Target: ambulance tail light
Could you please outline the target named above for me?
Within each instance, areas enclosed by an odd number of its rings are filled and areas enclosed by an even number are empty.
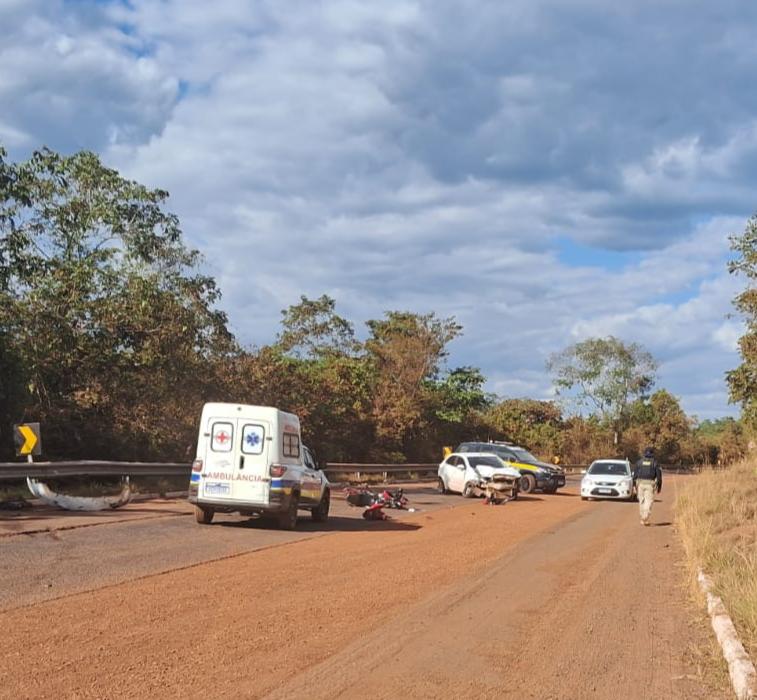
[[[270,467],[270,476],[276,478],[282,477],[287,470],[287,467],[283,465],[273,464]]]
[[[192,471],[195,472],[202,472],[203,466],[203,460],[201,459],[195,459],[192,464]]]

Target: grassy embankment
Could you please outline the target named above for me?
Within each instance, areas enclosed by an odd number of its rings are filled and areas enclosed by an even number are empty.
[[[676,507],[676,521],[694,574],[699,566],[713,579],[716,594],[721,596],[748,652],[754,661],[757,657],[757,459],[752,459],[725,469],[705,471],[687,481],[678,497]]]

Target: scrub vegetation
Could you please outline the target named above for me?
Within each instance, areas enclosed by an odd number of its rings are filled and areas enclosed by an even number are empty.
[[[559,456],[562,464],[582,464],[600,455],[636,457],[646,445],[655,445],[662,463],[726,463],[743,456],[748,442],[740,421],[699,422],[684,413],[675,397],[663,389],[653,393],[655,362],[643,348],[612,338],[587,340],[552,358],[551,365],[556,386],[584,408],[576,414],[566,414],[560,403],[491,395],[484,390],[486,378],[476,366],[448,367],[448,344],[464,331],[455,319],[394,309],[368,321],[362,333],[337,313],[334,298],[304,298],[282,312],[280,333],[266,345],[245,348],[231,333],[215,280],[203,273],[201,255],[185,245],[178,218],[165,209],[168,193],[127,180],[86,151],[66,157],[44,148],[24,162],[12,163],[0,149],[0,460],[13,459],[11,424],[37,420],[43,425],[43,451],[47,459],[192,460],[197,421],[204,401],[230,401],[278,406],[301,416],[305,438],[323,461],[432,462],[441,458],[441,447],[467,439],[507,439],[523,444],[546,460]],[[737,400],[749,387],[749,368],[733,377]]]
[[[721,596],[751,657],[757,659],[757,459],[750,459],[723,470],[708,470],[687,481],[678,496],[676,507],[676,520],[694,576],[700,566],[713,579],[716,593]]]

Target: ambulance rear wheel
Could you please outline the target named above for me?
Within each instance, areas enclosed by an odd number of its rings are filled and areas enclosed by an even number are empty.
[[[311,516],[313,521],[322,523],[327,521],[330,507],[330,494],[328,490],[324,492],[324,493],[319,505],[311,511]]]
[[[287,530],[293,530],[296,528],[299,503],[299,493],[293,493],[290,498],[287,509],[278,515],[278,524],[280,529]]]
[[[212,522],[214,515],[214,510],[211,508],[202,508],[198,506],[195,506],[195,514],[196,522],[202,524],[209,524]]]

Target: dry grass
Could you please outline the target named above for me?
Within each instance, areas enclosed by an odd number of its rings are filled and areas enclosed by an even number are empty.
[[[693,572],[700,566],[713,578],[716,593],[721,596],[752,659],[757,658],[757,459],[751,459],[724,470],[709,470],[689,479],[679,494],[676,505],[676,520]]]

